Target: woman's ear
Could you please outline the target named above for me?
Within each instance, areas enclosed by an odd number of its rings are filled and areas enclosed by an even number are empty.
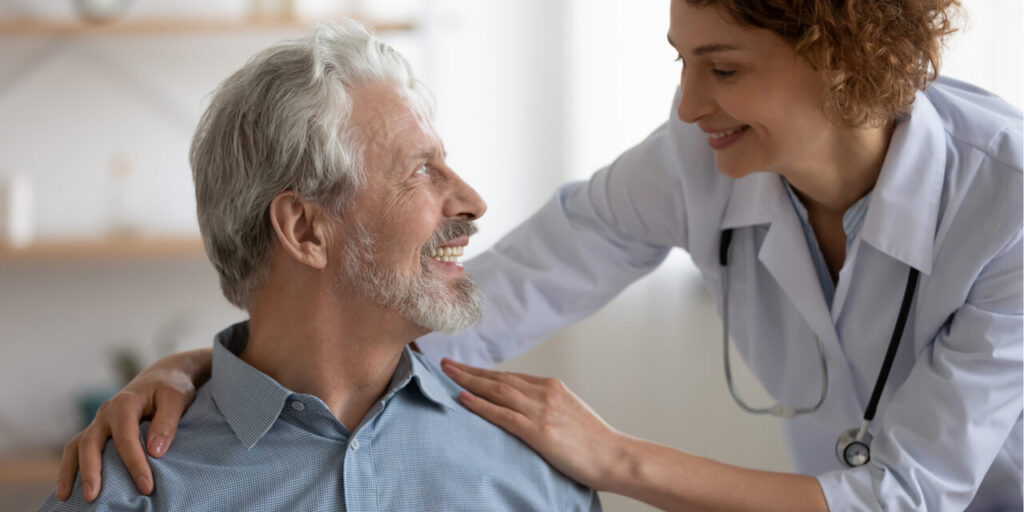
[[[285,253],[302,264],[318,269],[326,268],[328,258],[328,239],[322,207],[315,203],[301,200],[295,192],[289,190],[276,195],[269,206],[269,214],[277,239]]]

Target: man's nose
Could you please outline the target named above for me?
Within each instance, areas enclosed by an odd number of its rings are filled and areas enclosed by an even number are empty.
[[[452,186],[452,192],[448,201],[446,201],[443,214],[447,217],[457,217],[469,220],[473,220],[483,216],[487,209],[486,204],[476,191],[466,183],[457,175],[452,172],[452,178],[450,182]]]

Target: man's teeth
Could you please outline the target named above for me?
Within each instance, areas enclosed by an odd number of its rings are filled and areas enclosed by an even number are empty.
[[[450,262],[455,263],[459,257],[463,256],[464,250],[464,246],[459,246],[455,247],[439,247],[431,254],[431,258],[435,259],[442,262]]]
[[[718,139],[726,137],[734,134],[740,131],[746,127],[742,126],[737,128],[721,132],[712,133],[708,134],[709,138],[714,139]]]

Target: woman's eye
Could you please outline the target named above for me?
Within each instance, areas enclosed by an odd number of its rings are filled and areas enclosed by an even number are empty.
[[[716,77],[723,78],[727,78],[734,75],[736,71],[730,70],[713,69],[712,72]]]

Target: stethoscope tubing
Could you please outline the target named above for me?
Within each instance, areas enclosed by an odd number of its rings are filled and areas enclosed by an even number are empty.
[[[870,436],[867,431],[874,418],[898,350],[916,291],[919,274],[918,269],[911,267],[896,323],[881,367],[860,427],[840,436],[840,445],[860,444],[868,455],[857,462],[850,461],[844,456],[845,446],[837,446],[837,454],[844,463],[850,466],[859,466],[870,460],[869,454]],[[721,267],[723,334],[723,356],[727,385],[732,397],[739,407],[752,414],[765,414],[788,418],[817,411],[823,403],[827,395],[829,386],[829,374],[824,347],[819,336],[815,337],[822,370],[823,381],[822,390],[818,400],[812,407],[796,408],[777,403],[769,407],[755,408],[746,403],[736,391],[732,377],[729,350],[729,280],[728,255],[732,237],[732,229],[726,229],[721,232],[719,252],[719,260]],[[852,436],[844,441],[845,436],[853,432]]]

